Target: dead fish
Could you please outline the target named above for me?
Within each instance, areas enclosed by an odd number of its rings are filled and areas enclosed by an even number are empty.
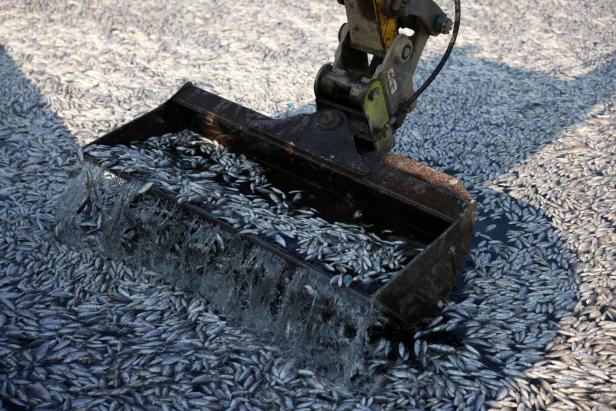
[[[274,237],[274,241],[279,245],[285,248],[287,247],[287,244],[285,240],[280,234],[276,234]]]
[[[144,184],[137,190],[136,195],[141,195],[145,193],[151,189],[154,184],[153,182],[147,182]]]

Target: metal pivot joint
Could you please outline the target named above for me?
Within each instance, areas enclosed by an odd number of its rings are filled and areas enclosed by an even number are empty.
[[[413,76],[428,38],[451,30],[452,22],[436,3],[430,0],[339,0],[345,7],[348,21],[339,30],[339,43],[333,64],[325,64],[319,72],[315,81],[315,92],[318,110],[338,109],[347,115],[350,127],[361,151],[390,150],[394,144],[394,133],[410,110],[400,110],[413,96]],[[411,37],[399,32],[399,28],[410,28],[415,32]]]

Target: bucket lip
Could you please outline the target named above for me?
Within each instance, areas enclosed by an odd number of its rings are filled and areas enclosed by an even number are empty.
[[[449,252],[454,246],[466,259],[476,213],[477,205],[461,182],[456,178],[408,158],[392,153],[367,153],[362,155],[370,170],[368,177],[356,175],[331,167],[332,172],[370,190],[378,190],[381,195],[426,212],[446,224],[422,251],[414,257],[386,283],[380,285],[370,293],[350,287],[341,289],[340,294],[366,305],[376,306],[388,316],[406,322],[406,318],[381,299],[385,295],[400,295],[392,283],[405,284],[400,289],[408,289],[410,278],[417,278],[415,271],[427,268],[423,257],[419,265],[417,260],[429,252],[431,256],[437,255],[441,259],[449,258]],[[261,138],[269,136],[252,125],[274,120],[257,112],[205,91],[188,82],[172,97],[160,106],[121,126],[88,144],[86,146],[127,144],[153,136],[190,129],[180,107],[200,113],[199,120],[203,121],[208,117],[237,114],[238,118],[224,117],[224,121],[241,131]],[[319,281],[328,287],[332,274],[283,248],[271,239],[251,234],[242,234],[230,224],[218,218],[207,210],[192,204],[183,203],[179,206],[198,214],[227,230],[280,256],[296,265],[318,274]],[[432,190],[441,202],[455,200],[456,204],[439,205],[441,211],[418,203],[412,197],[413,191],[405,190],[405,184],[411,185],[411,180],[416,184],[415,191]],[[315,158],[294,147],[289,149],[289,153],[308,162],[318,162]],[[453,283],[457,271],[461,271],[463,267],[453,267],[453,280],[450,272],[437,274],[438,279]],[[177,204],[177,198],[152,186],[151,191]],[[192,96],[212,104],[205,109],[191,100]],[[109,171],[124,179],[141,180],[115,171]],[[435,289],[448,289],[451,284],[434,284]],[[86,154],[88,161],[100,166],[96,159]],[[288,142],[280,141],[278,147],[283,147]]]

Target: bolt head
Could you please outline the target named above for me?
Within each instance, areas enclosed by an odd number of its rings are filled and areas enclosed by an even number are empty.
[[[332,110],[326,110],[315,115],[314,125],[318,128],[324,131],[329,131],[334,129],[340,124],[342,120],[341,115],[339,112]]]
[[[403,60],[405,60],[409,58],[411,56],[412,50],[410,45],[405,45],[402,51],[401,55]]]
[[[435,26],[434,29],[439,33],[445,34],[449,34],[451,31],[453,27],[453,21],[445,15],[440,15],[435,22]]]

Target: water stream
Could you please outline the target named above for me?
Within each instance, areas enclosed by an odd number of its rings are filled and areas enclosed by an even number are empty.
[[[93,247],[107,258],[124,261],[136,268],[143,268],[156,273],[161,280],[205,297],[213,309],[231,323],[246,327],[264,342],[274,344],[301,364],[337,381],[349,381],[362,372],[362,355],[368,340],[368,327],[376,321],[376,315],[371,308],[350,297],[348,291],[322,282],[315,272],[286,259],[263,247],[149,192],[142,193],[143,188],[140,184],[120,179],[97,166],[87,163],[69,182],[58,204],[56,234],[68,245]]]

